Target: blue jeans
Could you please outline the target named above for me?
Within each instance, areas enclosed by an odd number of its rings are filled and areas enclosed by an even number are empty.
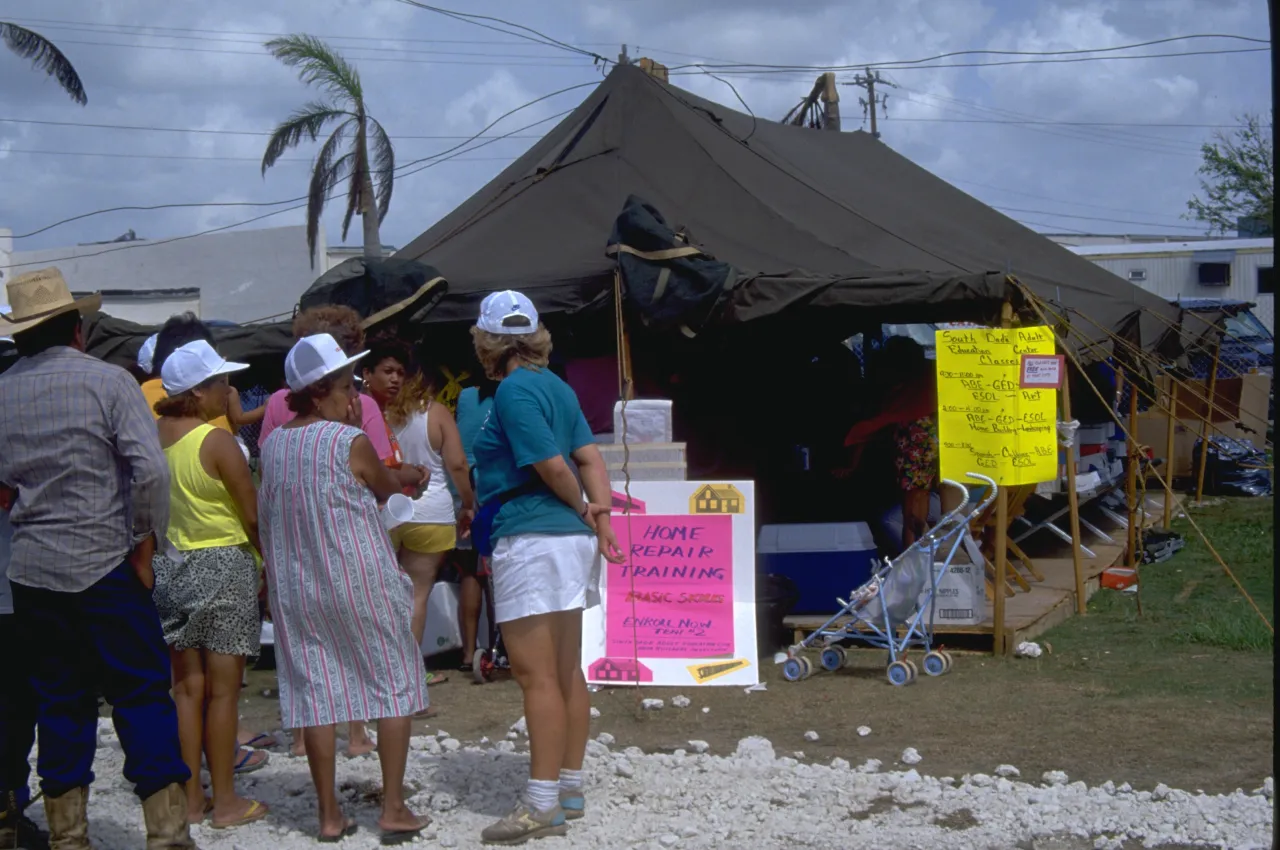
[[[39,741],[38,771],[45,796],[55,797],[93,782],[92,766],[97,744],[97,689],[113,707],[112,717],[125,757],[123,774],[143,800],[172,784],[185,782],[191,775],[180,754],[176,709],[170,695],[171,673],[168,652],[150,592],[142,584],[127,561],[86,590],[74,593],[50,591],[13,584],[15,613],[29,649],[29,675],[35,695]]]
[[[28,781],[30,772],[29,759],[36,732],[36,704],[27,675],[27,642],[23,641],[14,615],[4,614],[0,616],[0,643],[9,666],[0,685],[0,808],[7,800],[10,792],[16,792],[16,801],[19,808],[25,808],[30,800]]]

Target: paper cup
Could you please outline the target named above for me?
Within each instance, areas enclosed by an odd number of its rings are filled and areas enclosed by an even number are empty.
[[[413,503],[410,498],[402,494],[394,494],[388,500],[381,512],[384,526],[388,530],[412,520],[414,514]]]

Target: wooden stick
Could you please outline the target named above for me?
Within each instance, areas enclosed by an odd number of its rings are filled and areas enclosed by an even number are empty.
[[[1126,501],[1128,522],[1127,539],[1128,565],[1134,569],[1137,559],[1136,547],[1138,538],[1137,521],[1136,487],[1139,462],[1139,448],[1136,438],[1137,405],[1138,385],[1136,381],[1130,381],[1128,449],[1128,464],[1126,488]]]
[[[1044,575],[1036,568],[1032,560],[1017,544],[1010,540],[1008,545],[1011,553],[1020,560],[1036,582],[1043,582],[1045,579]]]
[[[1076,484],[1077,467],[1075,459],[1075,451],[1079,443],[1077,434],[1074,441],[1075,445],[1066,449],[1066,476],[1068,493],[1069,519],[1077,614],[1084,615],[1087,610],[1087,601],[1084,571],[1082,562],[1079,499]],[[1068,375],[1064,374],[1063,385],[1060,394],[1062,417],[1064,422],[1072,422],[1071,402]]]
[[[1216,383],[1221,351],[1222,339],[1220,335],[1215,347],[1208,387],[1208,404],[1201,432],[1201,452],[1197,475],[1196,492],[1196,502],[1202,501],[1204,481],[1207,459],[1208,437],[1212,412],[1216,397]]]
[[[995,562],[995,580],[996,592],[993,610],[993,654],[1003,655],[1008,649],[1005,645],[1005,589],[1007,577],[1008,557],[1007,544],[1008,520],[1008,487],[1000,482],[996,503],[996,522],[994,548]],[[1011,303],[1007,299],[1001,307],[1001,327],[1008,329],[1012,324],[1013,311]]]
[[[1167,420],[1167,425],[1164,480],[1165,488],[1165,496],[1163,510],[1163,527],[1167,530],[1171,528],[1172,514],[1174,495],[1172,482],[1174,477],[1175,434],[1177,402],[1177,384],[1170,380],[1170,402]]]

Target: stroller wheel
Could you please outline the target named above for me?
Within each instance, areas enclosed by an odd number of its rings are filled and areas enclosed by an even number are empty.
[[[887,677],[891,685],[899,687],[909,684],[913,679],[911,670],[904,661],[894,661],[887,667]]]
[[[806,660],[802,657],[794,657],[789,659],[783,664],[782,671],[784,679],[790,682],[800,681],[807,676],[805,666],[802,662]]]
[[[939,652],[935,651],[931,651],[924,656],[923,663],[924,672],[928,675],[933,677],[940,676],[946,673],[948,668],[945,657]]]
[[[834,672],[844,667],[847,662],[847,657],[845,649],[839,646],[833,646],[824,650],[821,655],[821,661],[822,665],[827,671]]]
[[[939,651],[939,653],[943,658],[945,662],[945,668],[944,673],[949,673],[953,666],[953,658],[950,653],[944,650]]]
[[[482,650],[477,653],[475,662],[473,666],[473,679],[476,684],[483,684],[492,679],[494,668],[494,661],[493,654],[487,650]]]
[[[904,660],[903,663],[909,668],[911,681],[914,682],[918,677],[919,672],[918,668],[914,662],[910,660]]]

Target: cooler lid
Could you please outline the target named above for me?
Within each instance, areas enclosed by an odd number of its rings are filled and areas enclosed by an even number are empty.
[[[861,522],[846,523],[800,524],[767,525],[762,527],[757,542],[757,554],[775,554],[829,552],[875,551],[876,547],[867,523]]]

